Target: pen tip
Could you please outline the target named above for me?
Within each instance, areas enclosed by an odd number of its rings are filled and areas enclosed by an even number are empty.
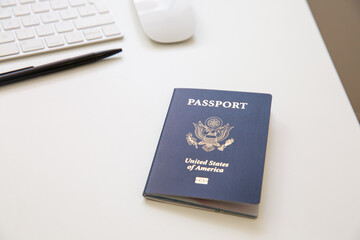
[[[114,52],[118,53],[122,52],[122,48],[116,48],[118,49],[114,49],[113,48]]]
[[[112,49],[104,51],[100,53],[103,57],[108,57],[116,54],[122,52],[122,49],[120,48],[116,48],[118,49]]]

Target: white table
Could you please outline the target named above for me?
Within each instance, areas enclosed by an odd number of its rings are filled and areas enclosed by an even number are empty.
[[[0,63],[0,71],[44,63],[92,51],[122,46],[124,52],[119,56],[90,65],[0,88],[0,240],[95,239],[262,239],[297,239],[360,240],[360,132],[358,123],[305,0],[251,0],[193,0],[197,21],[196,34],[193,39],[182,44],[164,45],[155,44],[146,38],[139,24],[131,0],[110,0],[125,33],[123,40]],[[273,101],[260,213],[255,220],[143,200],[142,193],[174,87],[201,88],[272,93]]]

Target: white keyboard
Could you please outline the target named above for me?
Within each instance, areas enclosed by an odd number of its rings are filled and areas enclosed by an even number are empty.
[[[122,38],[123,34],[116,22],[104,0],[0,0],[0,61],[18,57],[61,49],[118,38]]]

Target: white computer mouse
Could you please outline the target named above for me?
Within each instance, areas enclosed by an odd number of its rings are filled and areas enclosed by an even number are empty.
[[[156,42],[165,43],[171,43],[183,41],[191,38],[194,33],[195,27],[195,19],[193,9],[189,1],[187,0],[133,0],[134,2],[137,13],[144,31],[149,38]]]

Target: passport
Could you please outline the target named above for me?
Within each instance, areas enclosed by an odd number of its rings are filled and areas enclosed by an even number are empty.
[[[180,89],[174,91],[146,184],[143,194],[145,198],[153,200],[237,215],[241,215],[255,218],[258,214],[261,192],[272,97],[270,94],[199,89]]]

